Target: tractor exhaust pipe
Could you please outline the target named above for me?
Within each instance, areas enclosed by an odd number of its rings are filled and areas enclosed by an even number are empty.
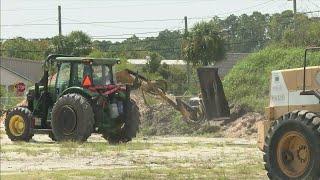
[[[219,68],[207,66],[209,67],[202,67],[197,69],[198,76],[201,90],[201,96],[205,115],[207,120],[218,120],[229,119],[230,115],[230,110],[224,91],[222,83],[218,74],[218,69]]]

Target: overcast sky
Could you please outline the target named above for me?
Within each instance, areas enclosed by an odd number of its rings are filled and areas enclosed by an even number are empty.
[[[271,14],[285,10],[292,9],[292,1],[282,0],[85,0],[1,0],[1,38],[11,38],[19,36],[27,38],[38,38],[51,37],[58,34],[57,15],[57,6],[62,5],[62,31],[64,35],[74,30],[81,30],[87,33],[91,36],[106,36],[115,39],[128,37],[131,35],[123,35],[137,33],[137,37],[150,36],[155,36],[157,31],[167,29],[171,30],[184,28],[183,16],[196,19],[189,19],[189,27],[202,18],[210,17],[216,15],[223,17],[233,14],[239,15],[243,13],[251,14],[254,11],[258,11]],[[320,0],[297,0],[298,11],[300,12],[320,10]],[[129,22],[127,21],[153,20],[172,19],[169,21],[159,21]],[[319,16],[319,13],[313,13],[312,16]],[[80,24],[89,22],[92,24]]]

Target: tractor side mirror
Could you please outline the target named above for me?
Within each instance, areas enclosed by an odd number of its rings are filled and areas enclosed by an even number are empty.
[[[38,98],[40,94],[39,89],[39,83],[35,83],[35,97]]]

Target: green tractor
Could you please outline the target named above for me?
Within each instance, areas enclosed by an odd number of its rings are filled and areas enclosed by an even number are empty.
[[[116,59],[102,58],[88,58],[74,57],[62,55],[49,55],[44,64],[44,74],[40,81],[30,88],[27,95],[27,106],[16,107],[8,111],[5,122],[5,127],[8,137],[13,141],[28,141],[32,138],[34,134],[48,134],[54,141],[86,141],[89,136],[93,133],[99,133],[111,143],[129,142],[138,132],[140,121],[140,115],[138,107],[134,101],[130,98],[131,85],[117,85],[113,67],[120,61]]]

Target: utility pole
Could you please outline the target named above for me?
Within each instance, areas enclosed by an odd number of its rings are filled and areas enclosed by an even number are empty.
[[[296,0],[293,0],[293,10],[295,16],[297,12],[297,7]]]
[[[59,4],[58,9],[58,18],[59,32],[59,36],[62,36],[62,32],[61,21],[61,7]]]
[[[289,1],[293,1],[293,10],[294,16],[297,12],[297,5],[296,0],[287,0]]]
[[[188,35],[188,21],[187,16],[184,17],[185,27],[185,37],[189,36]]]
[[[185,40],[187,40],[188,34],[188,19],[186,15],[184,18],[185,28],[184,37],[185,35]],[[187,84],[189,87],[190,83],[190,76],[191,72],[189,71],[191,71],[190,66],[190,64],[188,60],[187,63]]]
[[[293,1],[293,11],[294,15],[293,16],[294,26],[294,30],[296,30],[296,19],[297,9],[297,5],[296,0],[287,0],[289,1]]]

